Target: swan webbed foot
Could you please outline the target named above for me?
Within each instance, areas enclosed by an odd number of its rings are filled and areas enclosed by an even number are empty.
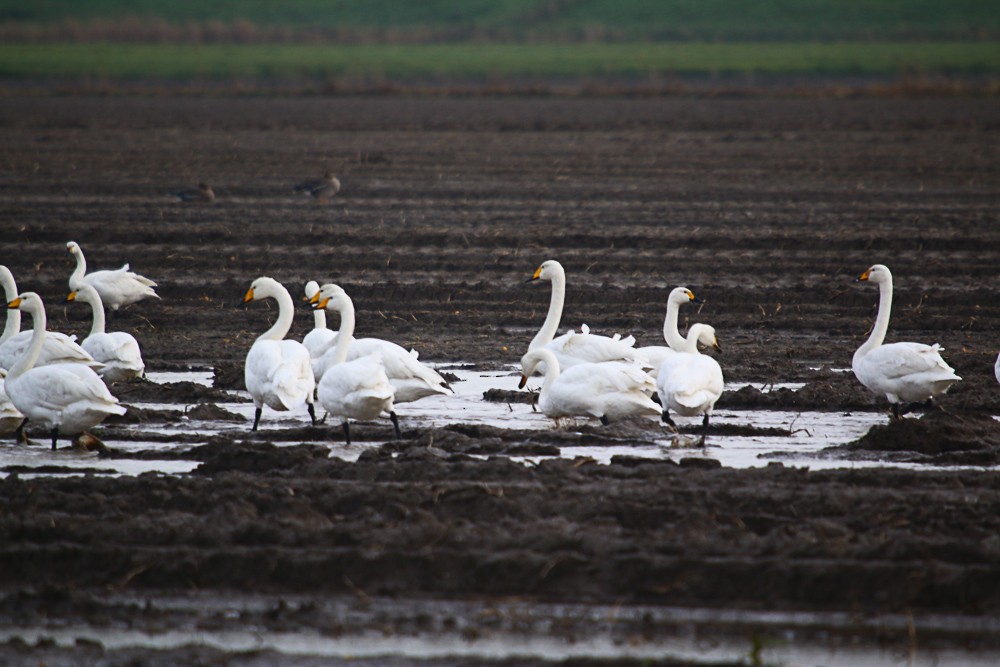
[[[262,412],[262,408],[259,407],[255,409],[255,413],[254,422],[251,431],[255,433],[258,429],[259,422],[261,418]]]
[[[313,426],[317,425],[317,420],[315,412],[315,408],[313,403],[307,403],[307,410],[309,414],[311,419],[311,423]]]
[[[350,445],[350,435],[348,422],[349,421],[345,420],[342,425],[345,437],[345,441],[347,445]]]
[[[389,415],[393,424],[396,440],[401,439],[401,432],[399,424],[397,415],[394,411],[390,411]]]
[[[26,416],[15,431],[15,443],[19,445],[35,446],[37,443],[28,437],[24,430],[29,421]]]

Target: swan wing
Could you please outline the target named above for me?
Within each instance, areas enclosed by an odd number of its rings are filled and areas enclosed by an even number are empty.
[[[439,373],[422,363],[414,356],[399,345],[382,339],[372,338],[365,338],[354,341],[348,351],[348,360],[375,354],[379,355],[389,380],[397,390],[396,401],[401,403],[411,401],[434,394],[453,394],[446,381]]]
[[[310,353],[310,357],[315,358],[322,357],[325,352],[335,346],[337,336],[337,332],[333,330],[323,327],[311,329],[303,338],[302,343]]]
[[[665,392],[668,400],[689,409],[698,409],[706,405],[712,406],[722,394],[724,383],[721,367],[713,358],[700,354],[678,353],[684,357],[673,369],[664,382]]]
[[[365,420],[374,419],[383,413],[392,411],[395,391],[388,378],[378,355],[369,355],[334,365],[325,373],[317,389],[318,399],[328,413],[338,417]]]

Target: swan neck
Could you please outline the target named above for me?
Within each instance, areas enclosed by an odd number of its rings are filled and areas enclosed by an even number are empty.
[[[561,371],[558,361],[555,355],[546,349],[541,355],[541,359],[545,364],[545,372],[543,379],[542,386],[540,390],[540,394],[547,394],[550,388],[560,375]]]
[[[294,304],[290,295],[283,286],[278,285],[271,296],[277,301],[279,310],[278,318],[272,326],[264,333],[257,340],[280,340],[284,339],[291,327],[294,311]]]
[[[887,280],[880,283],[880,296],[877,316],[870,335],[866,343],[859,348],[856,354],[865,355],[882,344],[885,338],[888,329],[893,295],[893,286],[891,280]]]
[[[317,309],[313,311],[314,319],[314,329],[327,329],[327,321],[326,314],[325,310],[321,309]]]
[[[4,343],[10,338],[20,332],[21,326],[21,314],[20,310],[12,309],[7,309],[7,316],[5,326],[2,335],[0,335],[0,344]],[[12,297],[7,294],[7,301],[13,300],[16,296]]]
[[[354,339],[353,335],[355,327],[355,312],[352,301],[348,297],[345,302],[340,311],[340,325],[335,345],[333,364],[339,364],[346,361],[349,347]]]
[[[546,345],[554,339],[559,326],[564,305],[566,281],[564,274],[558,274],[551,279],[551,295],[549,308],[544,322],[541,328],[529,345],[529,350]]]
[[[670,348],[677,352],[683,351],[687,343],[686,339],[680,335],[678,328],[679,310],[679,304],[673,300],[669,300],[667,306],[663,329],[663,333],[665,341]]]
[[[25,352],[8,371],[7,375],[7,379],[15,378],[33,368],[39,357],[45,340],[47,322],[45,313],[43,308],[40,308],[36,311],[32,311],[33,325],[33,333],[28,347]]]
[[[86,272],[86,262],[82,250],[77,247],[77,251],[73,254],[76,261],[76,266],[69,279],[69,285],[71,290],[75,290],[82,281]]]
[[[104,309],[102,303],[98,303],[92,300],[89,304],[92,310],[93,320],[90,335],[101,335],[105,333],[106,323]]]
[[[683,352],[691,354],[700,354],[698,347],[699,332],[693,329],[689,329],[687,340],[686,338]]]

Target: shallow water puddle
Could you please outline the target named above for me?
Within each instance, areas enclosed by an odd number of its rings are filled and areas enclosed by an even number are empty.
[[[645,442],[609,435],[609,444],[559,447],[562,458],[588,457],[605,464],[618,455],[659,459],[712,458],[731,468],[762,467],[776,460],[786,465],[816,469],[886,466],[882,461],[851,461],[820,453],[824,448],[853,441],[887,418],[883,413],[799,412],[764,410],[720,410],[713,415],[712,424],[775,428],[787,431],[790,435],[708,436],[706,448],[694,446],[692,437],[673,438],[671,432],[652,418]],[[482,371],[452,365],[441,367],[461,380],[453,383],[454,395],[429,397],[414,403],[398,404],[397,411],[403,428],[441,427],[457,423],[489,426],[494,428],[544,431],[555,427],[552,421],[526,404],[485,401],[482,395],[490,389],[516,391],[521,375],[513,369]],[[105,444],[120,451],[183,451],[218,434],[248,432],[255,411],[246,391],[231,391],[232,399],[216,405],[245,419],[241,421],[182,419],[176,422],[152,422],[134,426],[130,431],[141,435],[137,440],[118,440],[110,430]],[[151,471],[173,474],[188,472],[199,464],[193,461],[108,459],[67,450],[52,452],[46,447],[1,447],[0,468],[11,466],[59,466],[117,474],[135,475]],[[328,421],[330,439],[322,441],[331,447],[331,456],[355,461],[365,449],[381,446],[381,441],[360,441],[348,446],[343,443],[338,424]],[[278,413],[265,408],[260,427],[261,434],[300,427],[308,423],[307,412]],[[150,380],[160,383],[191,382],[211,387],[212,371],[149,373]],[[132,402],[137,408],[183,412],[196,404]],[[763,386],[753,384],[764,392],[780,388],[798,389],[802,383],[780,383]],[[701,418],[674,417],[681,426],[698,427]],[[184,442],[158,442],[157,436],[184,436]],[[579,421],[562,426],[570,433],[576,427],[597,422]],[[924,464],[891,464],[895,467],[933,468]],[[736,390],[750,383],[732,383],[726,390]],[[541,379],[533,378],[528,386],[538,388]],[[524,457],[516,460],[537,462],[541,457]]]

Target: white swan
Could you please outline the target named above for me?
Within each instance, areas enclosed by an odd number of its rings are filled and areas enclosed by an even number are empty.
[[[668,356],[657,378],[657,391],[663,406],[662,421],[674,425],[668,411],[672,409],[680,415],[689,416],[704,415],[703,426],[707,429],[711,412],[724,389],[724,380],[720,365],[714,358],[700,353],[698,347],[699,343],[721,350],[716,338],[714,328],[705,324],[694,324],[689,328],[685,351]]]
[[[679,333],[678,326],[679,307],[690,302],[701,303],[687,287],[676,287],[669,293],[663,328],[664,339],[667,345],[645,346],[636,349],[650,369],[649,374],[657,379],[660,367],[667,356],[684,351],[686,347],[686,339]]]
[[[40,366],[56,363],[81,363],[98,370],[104,367],[70,337],[62,333],[47,331],[41,351],[35,365]],[[20,359],[30,344],[32,331],[21,331],[21,312],[17,310],[7,310],[7,318],[2,336],[0,336],[0,369],[8,369]],[[0,282],[5,292],[6,302],[12,301],[18,294],[13,276],[7,267],[0,265]]]
[[[24,420],[24,415],[18,411],[7,395],[4,386],[4,381],[6,377],[6,370],[0,370],[0,435],[8,435],[15,433]]]
[[[29,422],[45,428],[51,433],[52,449],[56,449],[58,434],[73,436],[86,432],[110,415],[123,415],[126,411],[110,393],[107,387],[95,372],[85,365],[72,363],[35,366],[45,340],[46,316],[41,298],[35,292],[26,292],[8,303],[8,309],[17,308],[31,315],[33,319],[32,340],[25,354],[8,372],[5,381],[5,389],[10,400]],[[18,430],[19,439],[23,432],[24,422]]]
[[[375,354],[379,355],[388,377],[395,390],[394,404],[412,402],[428,396],[437,395],[450,395],[454,393],[447,382],[439,373],[419,362],[417,351],[408,351],[393,342],[375,338],[353,339],[347,354],[348,361],[361,357]],[[335,362],[336,346],[327,351],[314,365],[321,380],[325,373]],[[328,287],[337,287],[328,283],[309,300],[316,308],[324,308],[324,291]]]
[[[521,360],[523,374],[519,386],[523,389],[529,376],[544,366],[544,378],[538,398],[538,405],[542,412],[558,422],[561,418],[579,416],[597,418],[605,425],[612,421],[635,416],[660,414],[660,408],[648,396],[655,388],[652,378],[639,367],[621,363],[578,363],[562,373],[556,356],[549,348],[541,347],[526,353]]]
[[[996,362],[995,360],[994,371],[994,375],[998,382],[1000,382],[1000,355],[999,353]]]
[[[882,344],[888,329],[893,292],[892,275],[886,266],[876,263],[855,280],[876,282],[880,289],[880,299],[876,320],[869,338],[853,355],[852,366],[855,375],[864,386],[877,394],[884,394],[892,406],[893,417],[897,418],[914,407],[946,392],[953,383],[962,380],[939,354],[942,349],[938,344],[928,345],[912,342],[899,342],[886,345]]]
[[[314,361],[322,357],[325,352],[334,346],[337,336],[337,332],[327,328],[326,313],[324,309],[318,308],[313,310],[314,326],[305,336],[302,341],[303,345],[309,350],[310,356]],[[320,291],[319,284],[315,281],[308,281],[304,288],[306,301]],[[316,367],[314,362],[314,373],[318,381],[322,374],[316,372]]]
[[[128,263],[115,270],[103,270],[86,273],[86,261],[81,248],[76,242],[69,241],[66,248],[76,258],[76,266],[69,279],[70,291],[77,291],[82,284],[89,284],[97,290],[105,306],[116,312],[121,307],[150,297],[160,298],[153,289],[157,284],[151,280],[131,271]]]
[[[312,422],[316,423],[313,394],[316,386],[307,349],[297,341],[283,339],[292,325],[294,304],[286,288],[270,277],[260,277],[254,281],[244,297],[244,303],[270,298],[277,300],[279,311],[278,317],[272,327],[258,337],[248,353],[245,364],[245,384],[255,403],[255,416],[252,430],[257,431],[264,404],[277,411],[293,410],[305,403]]]
[[[106,333],[105,328],[105,313],[99,293],[91,285],[83,284],[78,290],[69,294],[67,301],[77,301],[90,305],[92,311],[93,321],[90,333],[81,343],[82,348],[104,365],[98,372],[105,381],[114,382],[142,377],[145,368],[138,342],[131,334],[121,331]]]
[[[560,322],[565,299],[566,278],[564,269],[557,260],[547,260],[540,265],[528,282],[541,279],[550,281],[552,285],[550,303],[546,318],[541,328],[529,345],[529,352],[544,347],[553,352],[563,371],[579,363],[595,363],[609,361],[626,361],[630,363],[643,362],[642,358],[633,347],[635,341],[632,335],[622,339],[616,335],[614,338],[589,333],[589,327],[582,325],[580,334],[574,330],[555,338]]]
[[[349,419],[365,421],[373,420],[384,414],[388,414],[393,424],[396,437],[401,437],[398,420],[393,408],[395,390],[386,373],[379,353],[359,357],[347,362],[348,352],[354,341],[355,315],[353,302],[343,289],[333,284],[325,284],[314,308],[331,310],[340,313],[341,321],[331,365],[322,376],[317,389],[318,399],[328,414],[341,418],[346,442],[350,445]]]

